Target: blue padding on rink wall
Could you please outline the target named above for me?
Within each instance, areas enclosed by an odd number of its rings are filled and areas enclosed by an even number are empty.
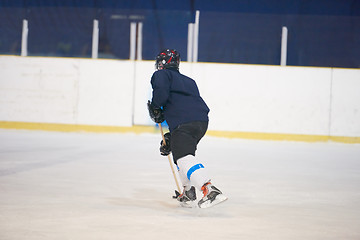
[[[281,27],[287,26],[289,34],[288,39],[287,64],[297,66],[343,67],[354,68],[360,67],[360,1],[346,0],[321,0],[317,1],[303,0],[258,0],[254,1],[240,0],[217,1],[213,0],[190,0],[186,1],[144,0],[131,1],[99,0],[86,1],[68,0],[2,0],[0,4],[0,54],[20,55],[22,20],[27,18],[29,25],[28,54],[32,56],[91,57],[93,19],[98,19],[100,31],[99,48],[99,58],[129,59],[130,43],[130,21],[143,22],[143,60],[151,60],[164,47],[176,48],[181,54],[181,59],[187,61],[187,39],[188,23],[194,22],[195,10],[200,10],[199,62],[212,62],[279,65],[280,57]]]

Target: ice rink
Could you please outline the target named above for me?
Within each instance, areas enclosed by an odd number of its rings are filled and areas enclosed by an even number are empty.
[[[360,239],[360,145],[356,144],[259,141],[251,140],[217,138],[206,135],[198,147],[197,157],[202,160],[213,179],[213,183],[229,197],[229,201],[209,209],[188,209],[179,207],[177,202],[171,198],[176,188],[167,158],[158,153],[160,134],[110,134],[50,132],[1,129],[0,137],[0,240],[59,240],[72,239],[76,240],[147,239],[218,239],[315,240]]]

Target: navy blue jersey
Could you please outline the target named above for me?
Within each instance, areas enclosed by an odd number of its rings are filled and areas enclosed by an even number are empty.
[[[165,69],[154,72],[151,81],[153,92],[152,103],[158,107],[163,107],[165,118],[169,126],[170,131],[174,130],[180,124],[198,121],[208,121],[208,117],[209,109],[204,101],[201,97],[197,86],[194,80],[182,74],[178,71],[173,69]]]

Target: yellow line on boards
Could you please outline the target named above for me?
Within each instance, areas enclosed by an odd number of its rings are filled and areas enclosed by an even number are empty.
[[[220,137],[235,138],[251,139],[266,140],[278,140],[276,141],[284,140],[295,141],[310,142],[329,141],[328,136],[309,135],[291,134],[268,133],[244,132],[236,132],[212,131],[208,131],[209,135]]]
[[[0,121],[0,128],[11,129],[39,130],[49,131],[72,132],[80,132],[82,131],[87,132],[110,133],[124,133],[128,132],[137,133],[153,133],[157,132],[156,128],[151,126],[130,126],[128,127],[110,126],[84,125],[70,124],[43,123],[21,122],[12,122]]]
[[[125,127],[113,126],[80,125],[72,124],[41,123],[23,122],[0,121],[0,128],[7,129],[41,130],[48,131],[73,132],[86,132],[109,133],[134,133],[138,134],[145,133],[159,133],[159,129],[155,126],[143,126],[137,125]],[[345,143],[360,143],[360,137],[331,136],[321,135],[311,135],[291,134],[269,133],[223,131],[208,130],[206,135],[216,137],[248,139],[261,140],[290,141],[313,142],[324,142],[329,141]]]

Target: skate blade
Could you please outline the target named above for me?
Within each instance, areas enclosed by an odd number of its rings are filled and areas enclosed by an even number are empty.
[[[214,206],[227,200],[228,199],[225,195],[221,194],[220,194],[218,195],[217,195],[215,200],[211,202],[212,201],[206,201],[200,205],[199,204],[199,208],[209,208]]]

